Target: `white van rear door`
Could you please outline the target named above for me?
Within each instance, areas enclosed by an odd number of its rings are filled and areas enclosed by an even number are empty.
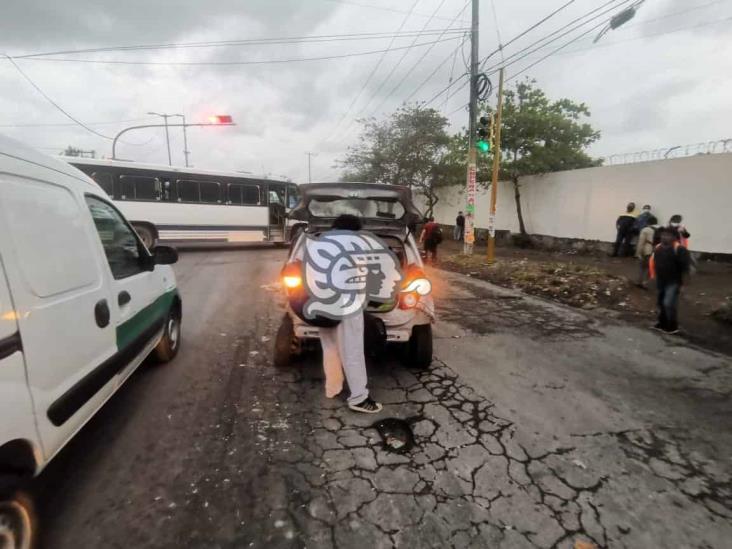
[[[95,240],[96,235],[81,193],[71,190],[80,183],[72,180],[67,187],[68,176],[24,162],[5,158],[0,165],[0,233],[4,233],[3,259],[16,310],[27,368],[28,379],[35,406],[38,427],[47,457],[51,457],[84,423],[112,392],[115,386],[112,360],[116,352],[114,323],[110,311],[110,288],[102,270],[104,258],[100,256]]]
[[[4,271],[2,257],[2,247],[4,243],[0,239],[0,415],[3,419],[0,423],[0,445],[13,440],[21,440],[30,441],[34,448],[40,448],[34,417],[31,395],[26,382],[24,359],[22,349],[22,342],[17,323],[17,313],[11,298]]]

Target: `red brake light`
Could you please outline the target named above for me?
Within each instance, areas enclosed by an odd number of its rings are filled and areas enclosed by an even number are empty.
[[[293,290],[302,286],[302,265],[300,261],[295,261],[285,265],[281,273],[282,281],[287,290]]]

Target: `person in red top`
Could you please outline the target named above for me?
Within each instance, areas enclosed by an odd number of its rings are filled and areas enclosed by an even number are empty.
[[[423,243],[426,254],[427,263],[435,263],[437,259],[437,248],[441,240],[441,230],[438,224],[434,221],[434,217],[429,217],[424,227],[420,236],[420,243]]]

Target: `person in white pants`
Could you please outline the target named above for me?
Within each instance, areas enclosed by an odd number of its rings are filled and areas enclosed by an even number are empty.
[[[382,405],[371,398],[367,386],[367,374],[364,347],[364,317],[363,312],[341,319],[336,327],[319,329],[323,358],[326,397],[333,398],[343,390],[344,373],[351,395],[347,398],[349,409],[364,413],[377,413],[382,410]],[[346,230],[357,231],[361,229],[361,222],[358,217],[350,215],[341,215],[333,223],[333,230]]]

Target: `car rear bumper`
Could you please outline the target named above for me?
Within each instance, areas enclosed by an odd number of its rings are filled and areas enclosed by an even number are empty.
[[[417,309],[403,310],[397,308],[387,313],[373,315],[383,322],[386,330],[386,343],[394,342],[398,343],[410,341],[413,326],[430,324],[433,320],[425,312]],[[319,339],[320,335],[319,328],[307,324],[288,309],[288,313],[293,321],[295,334],[298,339]]]

